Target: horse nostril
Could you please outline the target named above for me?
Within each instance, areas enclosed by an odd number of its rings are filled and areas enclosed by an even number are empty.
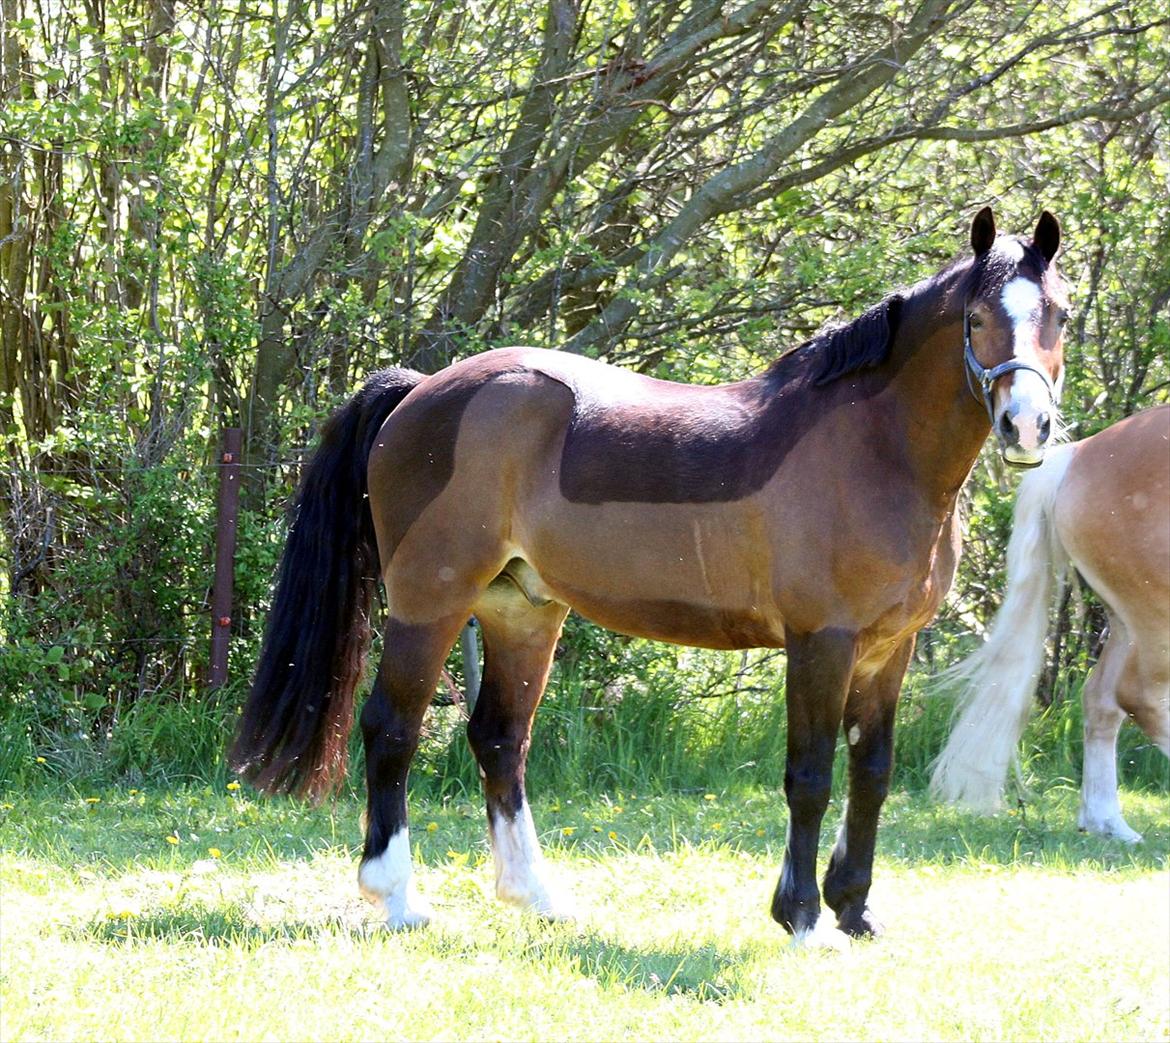
[[[1000,434],[1003,440],[1009,444],[1013,444],[1018,438],[1015,426],[1014,419],[1008,415],[1008,411],[1005,410],[1000,416],[998,425]]]
[[[1038,419],[1038,434],[1041,444],[1046,443],[1049,439],[1051,432],[1051,418],[1049,412],[1041,413]]]

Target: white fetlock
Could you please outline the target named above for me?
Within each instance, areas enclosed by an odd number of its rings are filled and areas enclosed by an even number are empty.
[[[791,945],[795,949],[817,949],[843,952],[849,950],[851,943],[850,937],[838,929],[832,915],[822,913],[813,927],[794,932]]]
[[[571,902],[547,881],[547,872],[529,809],[526,802],[514,818],[492,814],[489,829],[495,869],[497,896],[500,900],[532,912],[546,919],[559,921],[575,919]]]
[[[433,908],[418,893],[413,880],[408,830],[404,828],[393,836],[383,854],[363,862],[359,869],[359,886],[363,896],[385,912],[387,927],[392,930],[403,930],[426,926],[434,916]]]

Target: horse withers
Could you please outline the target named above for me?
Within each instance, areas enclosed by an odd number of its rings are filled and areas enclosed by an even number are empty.
[[[1084,742],[1082,792],[1078,821],[1080,829],[1133,842],[1142,839],[1123,818],[1118,795],[1116,743],[1122,722],[1132,718],[1155,745],[1170,757],[1170,405],[1163,405],[1129,417],[1080,442],[1054,447],[1041,467],[1021,482],[1007,554],[1007,583],[1004,600],[983,646],[943,677],[959,690],[960,713],[932,774],[932,788],[939,798],[986,813],[1001,808],[1004,784],[1032,707],[1035,688],[1043,666],[1051,603],[1070,562],[1107,606],[1108,638],[1083,687]]]
[[[953,577],[960,537],[955,501],[992,426],[1013,463],[1037,464],[1050,435],[1061,373],[1065,291],[1054,264],[1060,225],[1044,212],[1030,237],[999,236],[988,208],[971,225],[972,252],[936,275],[888,297],[847,325],[825,331],[747,381],[708,388],[661,381],[557,351],[521,348],[486,351],[428,377],[397,368],[379,374],[328,422],[298,494],[259,667],[231,755],[236,769],[262,789],[322,796],[342,779],[356,684],[368,638],[367,611],[379,574],[387,595],[384,649],[373,689],[361,712],[369,798],[359,884],[395,928],[424,923],[432,913],[413,887],[406,798],[407,772],[446,656],[471,614],[482,624],[483,682],[467,733],[482,773],[498,896],[551,918],[565,910],[545,870],[523,783],[530,732],[564,618],[570,609],[625,634],[713,648],[786,647],[788,843],[771,913],[789,932],[807,934],[821,913],[816,871],[819,828],[828,803],[836,736],[844,726],[849,748],[849,800],[823,885],[840,930],[862,936],[878,930],[867,906],[878,818],[892,767],[894,709],[917,631],[932,618]]]

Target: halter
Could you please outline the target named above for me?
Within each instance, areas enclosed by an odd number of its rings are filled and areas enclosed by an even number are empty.
[[[1037,367],[1013,357],[1014,358],[990,368],[984,367],[976,357],[970,339],[970,313],[964,310],[963,322],[964,330],[964,355],[968,388],[976,398],[984,404],[990,420],[994,425],[993,385],[1000,377],[1014,371],[1029,371],[1041,378],[1049,394],[1051,401],[1055,407],[1056,397],[1054,385],[1050,377]],[[971,384],[972,376],[978,384],[979,391]]]

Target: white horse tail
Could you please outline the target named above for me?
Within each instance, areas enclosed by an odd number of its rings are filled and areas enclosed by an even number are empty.
[[[1063,586],[1068,558],[1053,521],[1053,505],[1075,449],[1071,444],[1050,448],[1043,465],[1026,475],[1020,486],[1007,553],[1007,584],[1004,600],[980,649],[941,675],[938,687],[957,691],[957,718],[946,746],[934,764],[930,789],[937,798],[986,813],[999,809],[1009,766],[1016,764],[1018,743],[1031,711],[1035,687],[1043,667],[1050,609],[1055,590]]]

